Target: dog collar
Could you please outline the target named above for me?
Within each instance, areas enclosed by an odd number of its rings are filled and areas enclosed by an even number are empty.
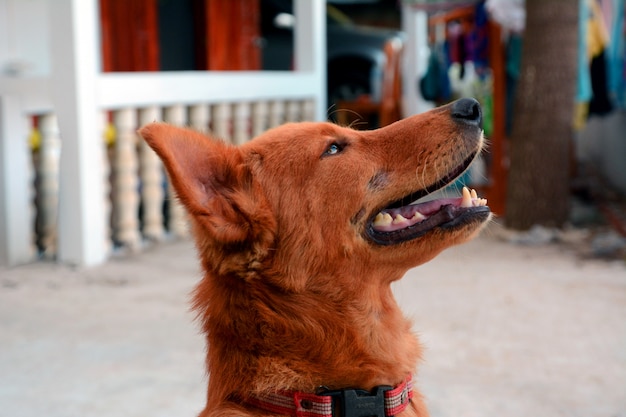
[[[392,417],[405,410],[413,397],[412,379],[410,375],[404,382],[394,387],[388,386],[377,386],[371,392],[357,389],[328,390],[315,394],[292,391],[280,391],[255,395],[248,400],[248,404],[264,410],[281,415],[296,417]]]

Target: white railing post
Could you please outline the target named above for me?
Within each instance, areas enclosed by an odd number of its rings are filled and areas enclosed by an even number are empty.
[[[117,133],[112,169],[113,173],[113,232],[114,240],[134,251],[139,249],[141,242],[138,217],[139,211],[139,183],[138,179],[139,169],[137,150],[137,118],[135,109],[130,108],[114,111],[114,123]]]
[[[294,122],[301,121],[300,106],[300,101],[291,100],[287,102],[286,109],[286,121],[289,122]]]
[[[220,103],[213,106],[212,107],[213,132],[215,136],[225,141],[231,142],[232,138],[231,130],[232,118],[231,104],[227,103]]]
[[[245,102],[241,102],[234,105],[233,132],[233,144],[240,145],[250,140],[250,134],[249,130],[251,113],[250,115],[250,105]]]
[[[32,174],[30,152],[27,141],[28,131],[27,119],[22,112],[19,97],[0,95],[0,265],[12,266],[33,260],[33,212],[31,208],[32,190]]]
[[[112,184],[112,168],[114,148],[114,137],[113,132],[108,132],[107,129],[114,129],[113,125],[109,121],[109,111],[100,111],[99,116],[100,124],[104,133],[102,136],[103,140],[102,164],[103,168],[101,181],[103,185],[102,205],[105,222],[104,246],[106,253],[110,253],[113,247],[112,236],[112,224],[111,224],[113,209],[112,199],[113,195]]]
[[[407,34],[406,43],[402,57],[403,62],[402,71],[403,101],[402,105],[403,111],[403,117],[405,117],[426,111],[433,107],[432,103],[425,101],[422,95],[416,87],[416,80],[420,80],[426,71],[427,67],[429,51],[428,42],[428,15],[426,11],[418,9],[407,2],[402,7],[402,30]]]
[[[51,19],[51,42],[52,74],[50,82],[54,107],[63,137],[63,148],[60,165],[58,258],[62,262],[87,266],[101,263],[107,258],[106,237],[106,219],[102,203],[103,193],[103,155],[101,119],[98,115],[97,80],[100,71],[99,56],[100,46],[98,36],[98,0],[54,0],[54,6],[49,8]]]
[[[156,153],[149,147],[145,141],[140,140],[140,166],[141,190],[143,209],[143,233],[146,238],[155,241],[159,241],[163,240],[164,234],[163,201],[164,203],[164,176],[162,164]],[[139,114],[140,125],[144,125],[160,119],[160,109],[157,107],[149,107],[141,110]]]
[[[269,126],[268,105],[266,101],[261,101],[253,104],[252,109],[252,136],[254,137],[258,136],[267,130]]]
[[[210,108],[208,104],[198,104],[190,106],[189,111],[189,121],[191,126],[196,130],[200,132],[207,133],[210,131],[209,127],[211,119]]]
[[[280,125],[285,122],[285,107],[283,101],[275,100],[270,103],[270,107],[269,122],[270,127],[275,127]]]
[[[302,104],[302,110],[303,120],[308,121],[315,121],[315,102],[312,100],[305,100]]]
[[[326,51],[326,0],[294,0],[294,9],[297,22],[294,32],[294,58],[296,71],[306,71],[314,73],[319,95],[316,104],[315,121],[327,120],[327,93],[326,86],[327,74]]]
[[[185,210],[176,195],[170,182],[168,186],[169,211],[168,216],[168,224],[170,233],[176,237],[185,237],[189,234],[186,214]],[[164,120],[169,123],[180,126],[185,126],[187,120],[186,107],[182,105],[174,105],[169,107],[165,108]]]
[[[38,169],[40,177],[39,213],[42,237],[41,241],[43,245],[44,255],[49,258],[56,254],[56,243],[58,204],[59,181],[59,165],[61,150],[61,141],[56,116],[52,114],[47,114],[39,117],[39,130],[41,134],[41,142],[39,154],[39,165]]]

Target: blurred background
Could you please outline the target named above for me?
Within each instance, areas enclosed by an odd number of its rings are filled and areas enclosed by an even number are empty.
[[[146,403],[155,416],[197,411],[203,402],[202,341],[185,310],[188,292],[199,277],[185,214],[173,196],[160,161],[135,133],[138,126],[155,121],[190,126],[238,145],[285,121],[326,120],[360,129],[373,129],[462,97],[475,97],[482,105],[488,147],[467,172],[445,192],[456,195],[463,184],[477,190],[498,217],[481,239],[445,253],[395,288],[401,304],[413,317],[429,348],[424,376],[434,415],[504,415],[626,416],[626,93],[625,0],[0,0],[0,402],[10,415],[146,415]]]
[[[143,243],[186,234],[180,209],[167,199],[169,191],[158,162],[138,142],[134,130],[146,121],[161,120],[193,126],[239,144],[284,121],[327,120],[369,130],[461,97],[473,96],[482,102],[488,149],[458,183],[476,188],[507,227],[515,230],[560,229],[566,226],[607,225],[600,238],[611,245],[600,250],[623,256],[625,227],[623,197],[626,192],[626,139],[624,45],[624,1],[616,0],[547,3],[517,0],[462,1],[390,0],[293,1],[289,0],[104,0],[98,1],[0,0],[0,12],[1,178],[0,185],[0,265],[16,265],[42,256],[85,266],[104,262],[113,249],[141,247]]]

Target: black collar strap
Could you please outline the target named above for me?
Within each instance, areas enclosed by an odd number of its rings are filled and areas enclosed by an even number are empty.
[[[412,379],[410,375],[405,381],[395,387],[385,386],[375,387],[371,392],[355,389],[347,389],[323,392],[318,394],[314,394],[290,391],[282,391],[254,395],[248,400],[249,404],[261,409],[280,415],[296,417],[392,417],[405,410],[413,397]]]

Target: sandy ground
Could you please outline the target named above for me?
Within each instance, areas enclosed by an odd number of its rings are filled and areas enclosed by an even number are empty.
[[[433,417],[558,417],[626,417],[626,267],[619,261],[581,260],[572,250],[555,244],[530,247],[504,243],[489,233],[471,243],[450,249],[428,264],[413,270],[394,287],[401,305],[414,322],[425,348],[424,360],[419,369],[417,382],[427,399]],[[13,269],[0,269],[0,416],[22,417],[125,416],[194,416],[202,409],[206,379],[203,368],[204,345],[188,309],[188,294],[200,276],[189,241],[155,247],[139,255],[115,259],[101,267],[80,271],[44,262]]]

